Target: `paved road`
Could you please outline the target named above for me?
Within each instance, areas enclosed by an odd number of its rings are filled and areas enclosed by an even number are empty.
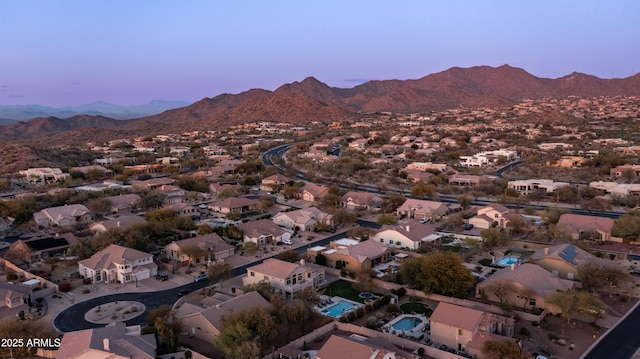
[[[640,322],[640,305],[636,305],[634,309],[616,326],[611,330],[588,352],[581,358],[588,359],[598,359],[602,358],[621,359],[625,359],[632,358],[640,347],[640,336],[637,329]]]
[[[135,318],[126,321],[126,325],[145,325],[144,319],[148,314],[151,309],[164,305],[172,306],[178,299],[178,292],[184,289],[191,291],[195,291],[210,285],[208,281],[190,283],[182,286],[166,290],[150,292],[120,293],[93,298],[73,305],[61,312],[54,320],[54,325],[59,331],[66,332],[99,327],[103,327],[105,324],[97,324],[89,322],[84,319],[84,315],[91,309],[97,306],[116,301],[137,301],[143,303],[146,307],[145,313]],[[295,248],[295,251],[300,254],[305,253],[308,247],[318,245],[326,245],[331,241],[347,237],[347,231],[343,231],[324,238]],[[266,259],[275,256],[276,254],[272,255],[241,266],[234,269],[233,275],[237,276],[245,274],[248,267],[261,263]]]

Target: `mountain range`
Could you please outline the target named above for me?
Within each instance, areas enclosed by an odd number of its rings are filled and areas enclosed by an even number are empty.
[[[145,104],[130,106],[123,106],[99,101],[89,104],[74,106],[63,107],[59,108],[39,105],[8,105],[0,106],[0,124],[7,124],[19,121],[24,121],[39,117],[47,117],[54,116],[58,118],[67,118],[79,115],[91,115],[102,116],[122,120],[137,118],[157,114],[167,110],[187,106],[190,102],[178,101],[153,100]]]
[[[56,117],[38,118],[29,121],[0,126],[0,141],[37,138],[47,135],[49,140],[61,141],[65,139],[104,140],[114,136],[144,135],[177,132],[188,130],[214,130],[237,124],[259,121],[281,121],[303,124],[312,121],[328,121],[359,118],[365,112],[387,111],[405,113],[436,111],[462,107],[472,108],[509,106],[526,99],[553,98],[640,95],[640,74],[620,79],[601,79],[587,74],[575,73],[555,79],[537,77],[519,68],[504,65],[499,67],[480,66],[468,68],[456,67],[414,80],[392,80],[370,81],[351,88],[334,88],[310,76],[300,82],[285,84],[273,91],[254,89],[233,95],[224,94],[211,98],[205,98],[190,105],[165,111],[158,114],[125,121],[118,121],[97,116],[76,116],[63,120]],[[97,128],[101,131],[87,130]]]

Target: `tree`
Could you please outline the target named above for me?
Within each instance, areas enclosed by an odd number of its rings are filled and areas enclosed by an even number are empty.
[[[376,223],[380,225],[394,225],[398,223],[398,219],[393,214],[389,213],[383,213],[376,219]]]
[[[225,327],[215,339],[216,346],[223,351],[226,359],[236,359],[255,358],[259,357],[260,351],[258,344],[252,341],[252,334],[245,323],[238,321]]]
[[[181,230],[188,231],[195,230],[197,227],[195,223],[191,217],[186,215],[179,215],[181,216],[176,216],[173,221],[174,227]]]
[[[197,227],[197,231],[198,235],[204,235],[208,234],[213,233],[215,232],[213,227],[208,224],[204,223],[202,224],[201,224]]]
[[[514,340],[507,339],[503,340],[488,340],[484,342],[482,346],[481,351],[484,355],[483,357],[487,359],[519,359],[528,357],[524,352],[523,354],[519,344]]]
[[[209,251],[207,249],[199,247],[196,245],[190,245],[183,248],[182,247],[182,252],[189,257],[189,260],[191,264],[195,263],[196,260],[202,257],[208,256],[209,255]]]
[[[357,226],[349,231],[348,234],[349,237],[359,239],[357,240],[363,241],[368,240],[373,233],[374,235],[374,231],[372,229],[365,227]]]
[[[476,281],[467,268],[463,265],[462,260],[457,254],[450,252],[435,252],[416,259],[406,260],[401,264],[400,269],[401,277],[410,284],[415,286],[427,293],[432,293],[465,298]]]
[[[564,292],[554,292],[547,298],[546,302],[558,308],[562,316],[570,323],[574,316],[579,313],[596,317],[600,316],[605,307],[605,306],[597,295],[584,291],[577,291],[572,289]]]
[[[259,209],[263,212],[265,212],[274,205],[274,201],[272,197],[268,196],[261,196],[259,200]]]
[[[608,288],[610,291],[632,281],[632,280],[628,274],[620,269],[615,267],[603,267],[594,263],[584,263],[578,267],[578,276],[582,284],[583,289],[591,292],[596,293],[604,288]]]
[[[300,261],[300,255],[296,252],[293,250],[289,250],[278,254],[275,258],[292,263],[296,263],[296,262]]]
[[[112,204],[111,203],[108,199],[104,198],[97,198],[88,202],[87,207],[90,210],[94,213],[99,216],[103,216],[110,213]]]
[[[480,232],[480,235],[483,239],[483,243],[484,241],[485,248],[489,249],[489,250],[501,244],[501,235],[500,230],[494,227],[495,228],[485,229]]]
[[[512,293],[513,289],[511,284],[508,281],[502,280],[491,284],[485,287],[485,290],[487,290],[494,294],[496,298],[498,298],[501,309],[505,303],[507,296]]]
[[[153,330],[161,340],[158,348],[158,352],[163,354],[170,353],[177,351],[180,333],[182,332],[182,325],[178,322],[172,321],[170,316],[171,310],[171,306],[161,306],[151,310],[145,319],[145,321]]]
[[[612,229],[612,235],[617,237],[621,237],[626,240],[633,241],[638,241],[640,238],[640,211],[633,211],[628,213],[621,216],[616,220]]]
[[[155,191],[151,191],[142,195],[138,205],[144,210],[157,209],[161,207],[164,203],[166,196],[163,194]]]
[[[17,340],[22,340],[23,345],[14,346],[11,348],[4,346],[0,347],[0,355],[4,358],[10,357],[15,358],[30,358],[34,357],[35,349],[26,345],[27,341],[34,338],[41,338],[44,340],[49,339],[53,342],[59,335],[51,326],[42,321],[37,321],[21,320],[15,318],[9,318],[0,322],[0,338],[11,338],[10,344]]]
[[[473,199],[469,196],[465,194],[466,195],[460,195],[455,198],[463,209],[467,209],[471,203]]]
[[[327,258],[320,252],[317,254],[314,261],[316,265],[326,266],[327,262]]]
[[[210,281],[214,281],[218,280],[222,289],[225,281],[230,278],[233,272],[233,267],[231,264],[223,262],[217,262],[210,265],[208,269],[207,276]]]
[[[411,196],[416,198],[433,197],[436,193],[436,188],[434,185],[426,183],[422,181],[420,181],[411,187]]]

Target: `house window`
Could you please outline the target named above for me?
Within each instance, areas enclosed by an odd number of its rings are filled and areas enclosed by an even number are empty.
[[[462,329],[458,329],[458,336],[463,336],[463,330]]]
[[[269,279],[269,277],[265,275],[264,278],[265,281],[268,281]]]
[[[125,277],[125,281],[127,282],[131,280],[131,276],[130,275],[126,275]]]
[[[250,272],[250,276],[253,277],[255,277],[255,272]]]
[[[384,243],[384,239],[382,237],[380,240],[381,243]]]
[[[286,281],[287,286],[288,285],[291,285],[291,280],[289,277]]]
[[[535,307],[536,305],[536,299],[531,299],[529,300],[529,304],[531,307]]]

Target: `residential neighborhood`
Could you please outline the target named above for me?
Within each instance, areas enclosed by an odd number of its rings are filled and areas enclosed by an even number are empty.
[[[39,356],[76,358],[88,353],[97,357],[152,357],[233,358],[241,348],[257,358],[336,358],[348,353],[365,358],[492,358],[489,347],[496,343],[517,347],[520,352],[550,357],[579,358],[607,329],[615,327],[639,300],[640,236],[637,187],[640,160],[637,139],[610,131],[627,127],[627,115],[638,113],[637,103],[627,98],[570,98],[563,100],[528,100],[504,109],[457,109],[425,114],[369,114],[361,121],[311,122],[302,127],[272,120],[234,125],[226,129],[165,134],[85,144],[88,159],[65,168],[35,167],[4,175],[0,197],[0,232],[3,238],[0,294],[4,299],[0,317],[49,324],[61,344],[40,349]],[[562,113],[580,111],[590,118],[579,126],[538,124],[518,119],[551,108]],[[238,330],[244,335],[230,347],[228,338]],[[85,329],[94,316],[103,327]],[[154,303],[143,311],[136,303]],[[403,126],[388,126],[391,117]]]

